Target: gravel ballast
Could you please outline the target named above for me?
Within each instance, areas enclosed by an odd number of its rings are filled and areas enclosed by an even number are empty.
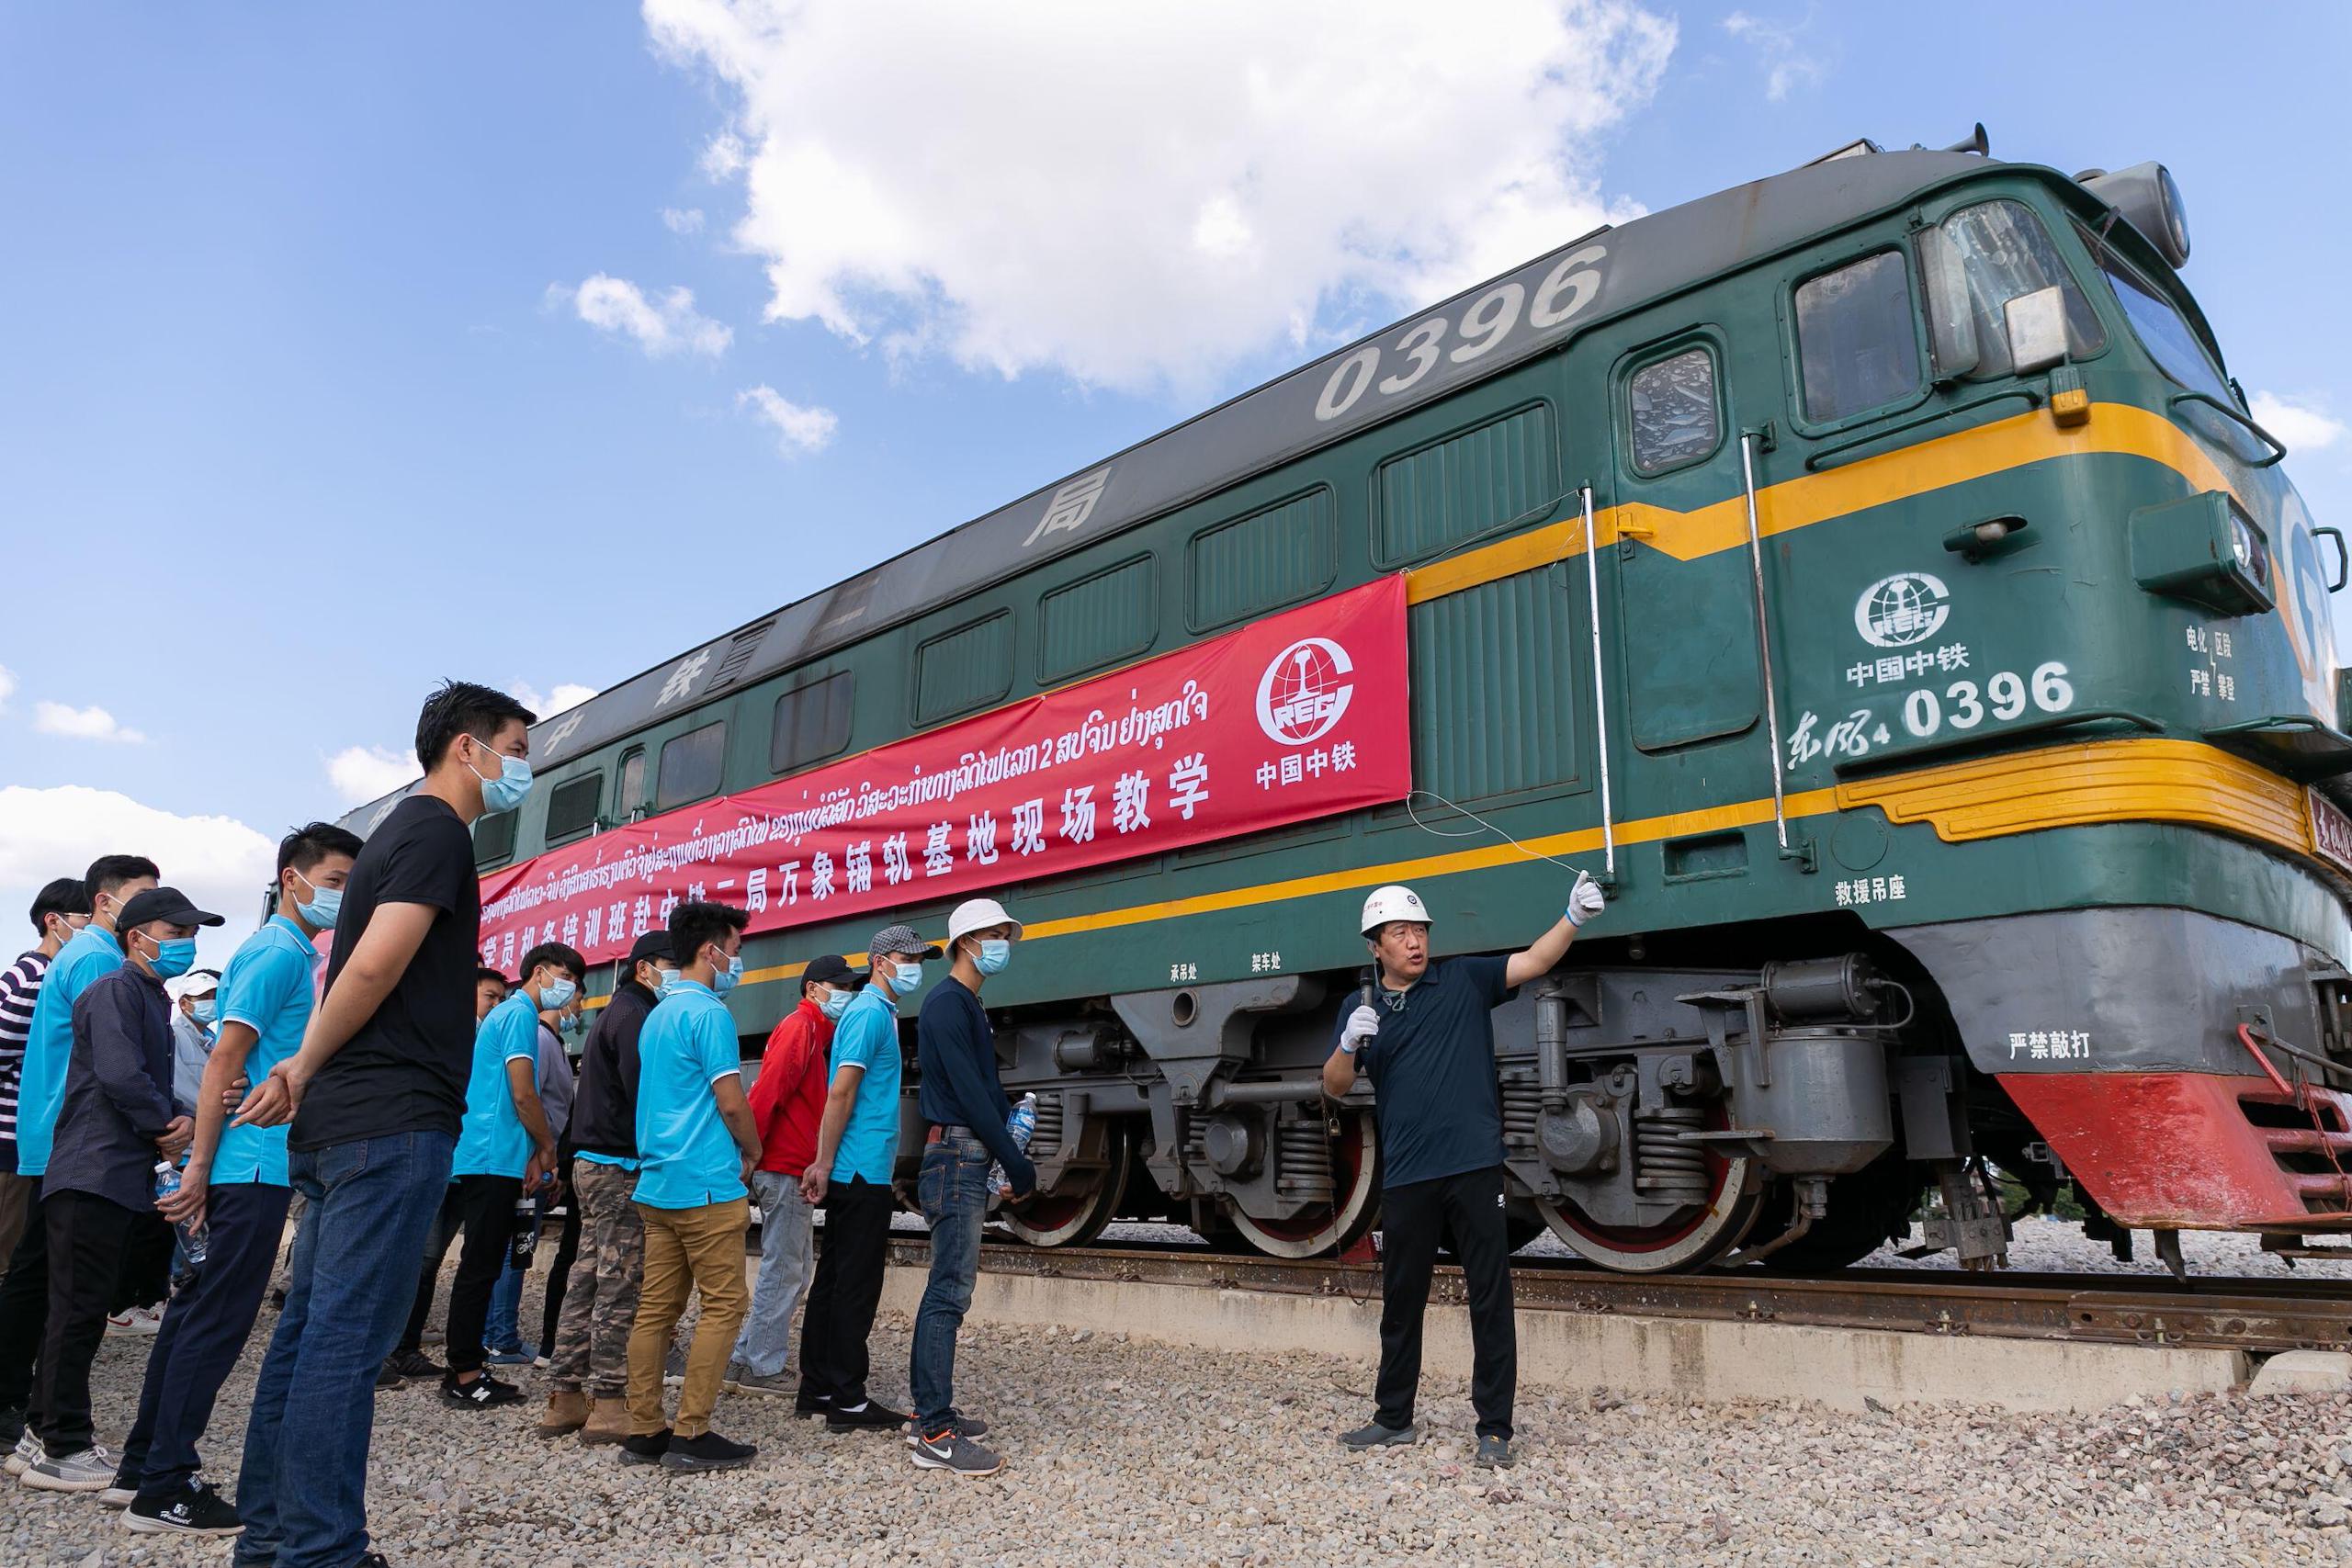
[[[1172,1349],[1100,1333],[968,1331],[957,1371],[964,1404],[992,1421],[1007,1470],[978,1483],[914,1469],[896,1435],[832,1435],[791,1416],[789,1400],[723,1396],[718,1428],[761,1446],[753,1469],[697,1476],[618,1467],[611,1452],[534,1436],[546,1374],[516,1369],[527,1403],[491,1413],[447,1408],[430,1383],[379,1393],[369,1501],[379,1546],[399,1566],[955,1562],[961,1564],[1312,1564],[1439,1561],[1473,1563],[2150,1564],[2150,1568],[2352,1559],[2352,1395],[2199,1396],[2071,1417],[1958,1409],[1845,1416],[1815,1405],[1686,1403],[1526,1391],[1518,1404],[1521,1464],[1498,1474],[1470,1466],[1472,1416],[1460,1381],[1424,1380],[1420,1447],[1344,1456],[1332,1436],[1369,1414],[1369,1361]],[[47,1494],[0,1482],[0,1563],[224,1563],[227,1543],[132,1536],[90,1496]],[[128,1428],[150,1340],[109,1337],[94,1378],[98,1427],[110,1445]],[[203,1447],[210,1478],[232,1491],[244,1406],[272,1314],[266,1312]],[[887,1317],[875,1335],[875,1393],[902,1396],[908,1325]],[[536,1323],[537,1274],[523,1321]]]

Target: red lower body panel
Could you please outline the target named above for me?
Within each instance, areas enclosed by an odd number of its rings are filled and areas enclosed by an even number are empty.
[[[2301,1103],[2261,1076],[2118,1072],[2114,1073],[2003,1075],[1997,1080],[2072,1174],[2115,1222],[2136,1228],[2263,1229],[2307,1232],[2352,1230],[2352,1099],[2314,1088]]]

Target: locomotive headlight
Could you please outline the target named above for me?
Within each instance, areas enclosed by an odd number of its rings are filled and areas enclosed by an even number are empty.
[[[2190,243],[2184,201],[2177,185],[2166,167],[2150,161],[2119,171],[2088,170],[2076,176],[2081,185],[2116,209],[2152,243],[2174,268],[2182,267],[2189,257]]]
[[[2262,588],[2267,595],[2269,589],[2271,567],[2268,549],[2260,535],[2240,509],[2233,502],[2229,509],[2232,554],[2240,571]]]

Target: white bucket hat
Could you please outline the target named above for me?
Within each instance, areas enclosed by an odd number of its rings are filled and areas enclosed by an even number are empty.
[[[1022,923],[1009,915],[1000,902],[989,898],[975,898],[961,903],[950,913],[947,942],[951,945],[971,932],[1001,925],[1009,925],[1012,929],[1012,941],[1021,941],[1023,929]]]

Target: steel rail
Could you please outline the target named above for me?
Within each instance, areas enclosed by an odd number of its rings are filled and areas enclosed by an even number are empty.
[[[1521,1309],[2052,1340],[2269,1351],[2301,1348],[2352,1349],[2352,1281],[2225,1278],[2177,1281],[2143,1276],[1977,1273],[1956,1270],[1855,1270],[1823,1278],[1790,1278],[1743,1270],[1675,1275],[1621,1275],[1554,1259],[1519,1259],[1513,1265],[1515,1299]],[[1306,1296],[1359,1296],[1378,1287],[1377,1265],[1335,1263],[1329,1258],[1291,1260],[1182,1246],[1040,1249],[990,1243],[980,1248],[980,1273],[1079,1281],[1136,1283]],[[893,1236],[889,1260],[901,1267],[927,1267],[929,1244],[920,1235]],[[1467,1301],[1460,1269],[1442,1265],[1432,1282],[1430,1299],[1453,1305]]]

